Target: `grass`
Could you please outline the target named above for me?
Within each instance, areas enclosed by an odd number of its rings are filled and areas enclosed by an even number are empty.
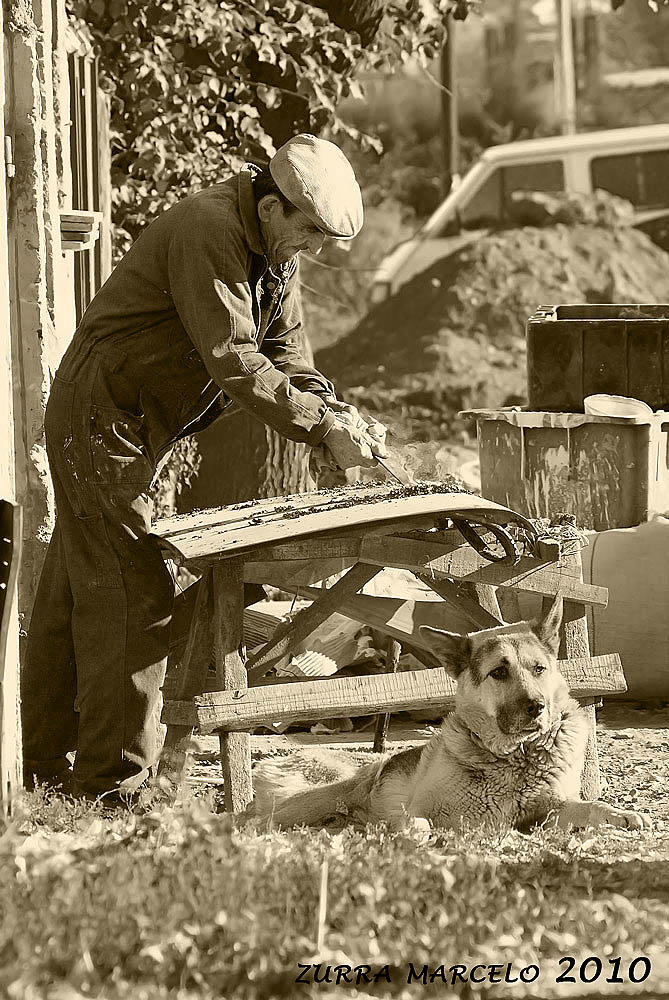
[[[0,995],[16,1000],[77,1000],[90,997],[131,1000],[226,1000],[323,995],[388,997],[509,995],[518,996],[629,996],[639,990],[655,996],[669,989],[669,960],[664,955],[669,937],[669,825],[662,820],[653,832],[601,831],[470,834],[438,833],[421,842],[377,828],[363,830],[267,832],[215,813],[209,798],[187,800],[172,809],[108,818],[99,808],[37,793],[27,795],[0,840]],[[507,964],[516,978],[523,966],[537,965],[541,971],[534,983],[499,986],[458,981],[447,988],[438,966]],[[378,982],[343,982],[295,984],[301,965],[368,966]],[[625,981],[630,959],[650,955],[653,970],[643,985],[632,987]],[[590,955],[602,961],[602,973],[590,987],[579,982],[579,962]],[[556,984],[561,956],[574,955],[576,984]],[[426,981],[407,983],[410,962],[418,971],[427,963]],[[605,982],[620,955],[620,984]],[[327,893],[321,894],[324,861],[327,865]],[[592,961],[584,970],[588,978],[598,969]]]

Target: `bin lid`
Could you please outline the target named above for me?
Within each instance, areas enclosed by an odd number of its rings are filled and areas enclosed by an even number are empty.
[[[612,394],[593,394],[584,398],[584,411],[587,415],[629,418],[647,417],[653,414],[652,408],[644,402],[635,398]]]

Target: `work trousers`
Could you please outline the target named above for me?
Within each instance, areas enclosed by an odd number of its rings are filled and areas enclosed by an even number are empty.
[[[152,507],[147,491],[156,468],[141,442],[133,414],[92,404],[88,381],[68,382],[55,377],[46,414],[47,453],[55,493],[57,521],[47,552],[32,615],[21,681],[24,772],[49,781],[69,768],[68,753],[76,751],[74,774],[75,790],[95,795],[112,791],[132,791],[145,779],[158,754],[160,692],[166,669],[174,589],[156,540],[149,535]]]

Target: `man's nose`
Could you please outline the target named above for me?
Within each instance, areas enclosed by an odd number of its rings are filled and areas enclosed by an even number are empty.
[[[322,249],[326,238],[324,233],[316,233],[309,238],[307,245],[309,252],[314,255],[318,255]]]

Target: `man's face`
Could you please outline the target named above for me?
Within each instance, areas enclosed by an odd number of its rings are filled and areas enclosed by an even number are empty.
[[[258,215],[265,248],[270,263],[277,264],[285,263],[301,251],[307,250],[316,256],[322,248],[327,235],[299,210],[285,206],[279,197],[271,193],[261,199],[258,206]]]

